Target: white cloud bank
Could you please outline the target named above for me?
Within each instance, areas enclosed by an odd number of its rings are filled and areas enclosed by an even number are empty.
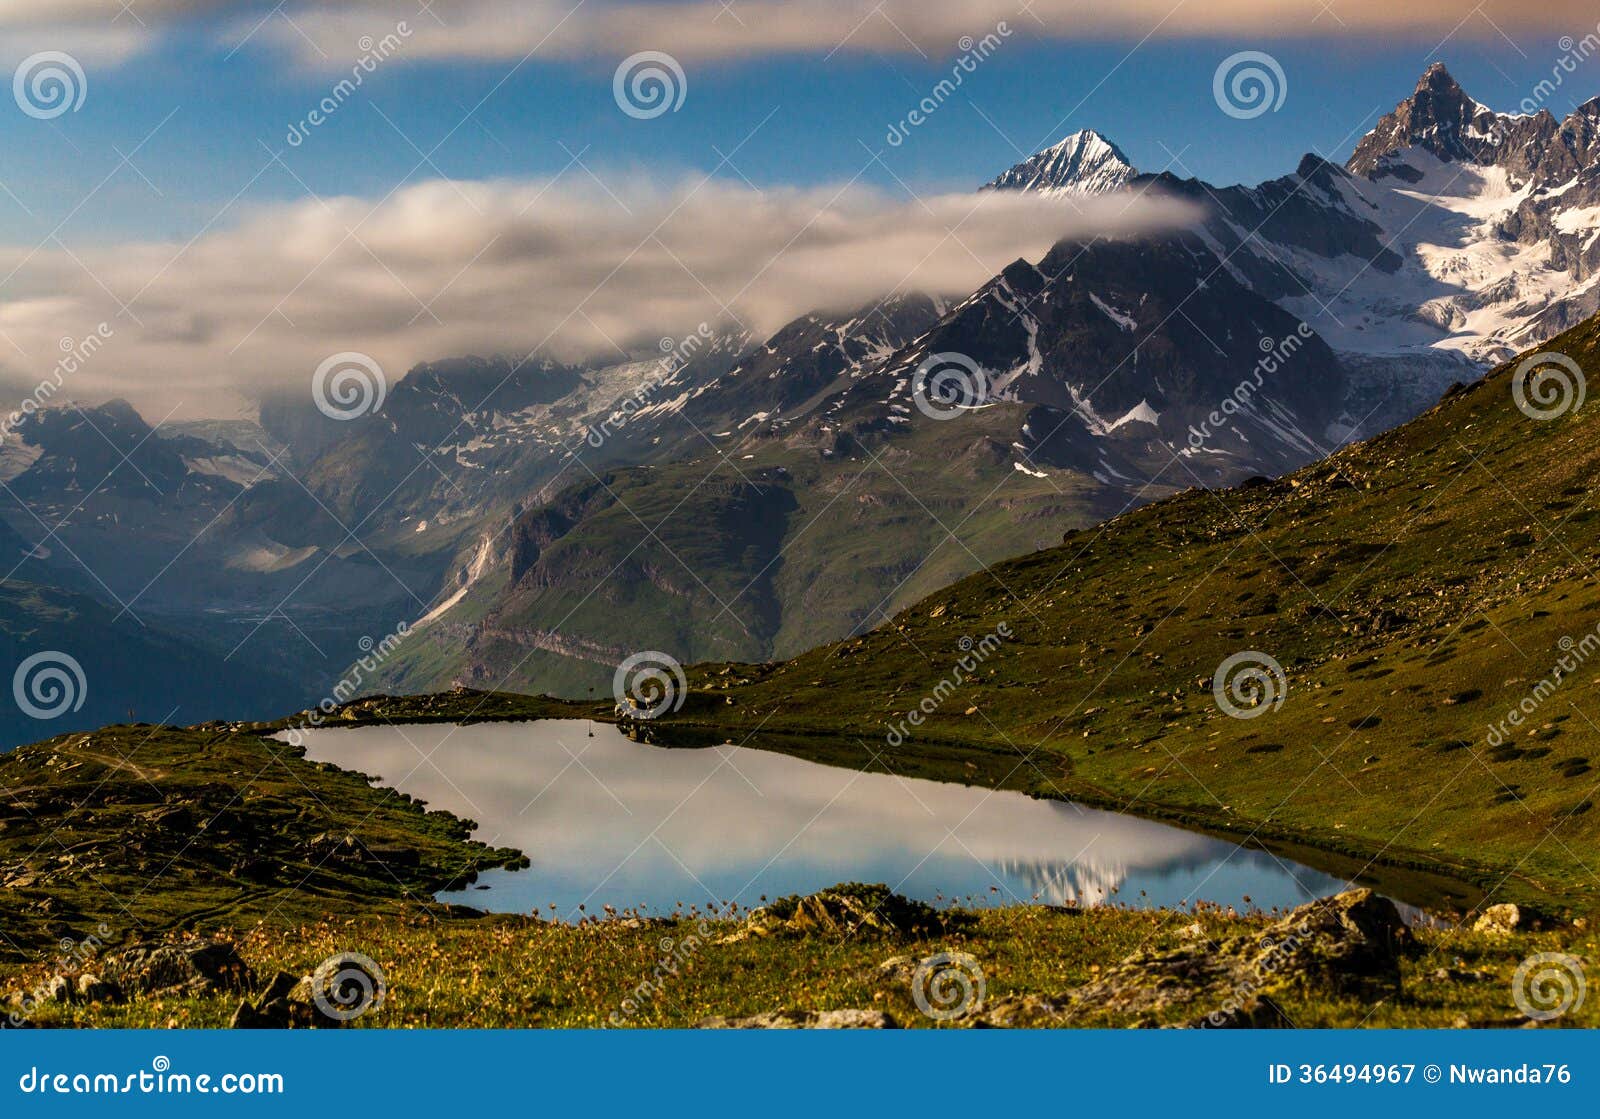
[[[176,405],[180,418],[237,414],[247,399],[266,389],[305,385],[321,360],[343,350],[372,354],[393,380],[418,361],[463,354],[544,352],[562,358],[613,356],[733,315],[754,331],[767,332],[814,308],[848,308],[900,289],[966,294],[1018,257],[1036,258],[1061,237],[1129,235],[1188,224],[1197,215],[1177,201],[1129,195],[1068,202],[1025,195],[961,194],[910,200],[858,187],[768,190],[712,180],[671,189],[608,180],[605,188],[575,169],[554,182],[420,183],[378,203],[345,197],[259,209],[230,229],[211,233],[192,243],[135,243],[73,250],[1,248],[0,365],[11,383],[29,385],[48,375],[65,344],[108,322],[115,336],[63,385],[62,393],[87,401],[122,395],[158,418]]]
[[[154,43],[175,24],[210,21],[224,50],[247,40],[276,44],[315,66],[349,60],[361,36],[380,36],[405,19],[417,33],[410,53],[417,57],[517,60],[536,50],[540,57],[615,60],[640,49],[666,50],[683,60],[756,57],[781,52],[874,51],[952,55],[961,36],[981,36],[1001,20],[1046,39],[1236,36],[1253,43],[1265,37],[1406,37],[1431,44],[1446,38],[1498,38],[1500,34],[1582,35],[1595,29],[1597,14],[1590,0],[1487,0],[1474,8],[1456,0],[1335,0],[1121,0],[1113,5],[1083,0],[1035,0],[1025,10],[1019,0],[740,0],[726,6],[718,0],[453,0],[423,12],[417,0],[179,0],[134,0],[132,18],[120,0],[6,0],[0,7],[0,50],[80,49],[124,56],[136,45]]]

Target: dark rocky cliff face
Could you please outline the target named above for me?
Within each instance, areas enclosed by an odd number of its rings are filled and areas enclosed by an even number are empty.
[[[852,388],[843,406],[883,397],[885,378],[895,382],[891,400],[921,363],[942,352],[964,355],[988,372],[991,392],[1067,417],[1021,433],[1029,445],[1087,431],[1102,438],[1074,440],[1082,450],[1065,458],[1093,470],[1108,452],[1167,460],[1194,424],[1254,377],[1264,356],[1292,337],[1291,356],[1263,376],[1252,404],[1260,416],[1240,415],[1253,437],[1228,450],[1243,457],[1233,464],[1246,472],[1279,473],[1319,455],[1327,428],[1339,416],[1344,387],[1343,369],[1331,349],[1290,314],[1236,279],[1200,236],[1185,235],[1155,240],[1104,240],[1060,243],[1036,266],[1019,260],[947,315],[934,329],[886,362],[882,372]],[[1057,446],[1052,462],[1066,453]]]
[[[1589,101],[1560,122],[1547,108],[1528,114],[1499,113],[1471,98],[1439,62],[1425,72],[1412,95],[1397,105],[1360,143],[1346,166],[1352,173],[1372,180],[1390,176],[1413,180],[1418,172],[1401,158],[1407,149],[1421,149],[1444,161],[1505,168],[1513,186],[1528,184],[1550,187],[1567,182],[1600,159],[1600,98]]]
[[[1394,273],[1403,261],[1389,246],[1383,230],[1369,215],[1353,208],[1337,185],[1349,173],[1317,156],[1307,154],[1294,173],[1254,186],[1215,187],[1194,179],[1184,180],[1165,174],[1135,181],[1136,189],[1158,190],[1188,199],[1208,211],[1203,233],[1228,270],[1269,300],[1302,295],[1313,288],[1316,279],[1298,272],[1286,250],[1301,250],[1326,259],[1348,255],[1364,260],[1379,273]]]

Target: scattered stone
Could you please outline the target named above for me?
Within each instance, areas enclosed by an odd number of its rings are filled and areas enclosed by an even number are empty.
[[[365,853],[355,838],[349,835],[338,835],[324,832],[312,837],[307,846],[307,857],[319,865],[327,862],[340,863],[361,863],[365,857]]]
[[[983,1013],[974,1019],[973,1024],[982,1027],[1017,1029],[1069,1026],[1079,1009],[1071,994],[1053,997],[1033,994],[991,999]]]
[[[741,1018],[710,1017],[696,1023],[696,1028],[709,1029],[898,1029],[900,1025],[890,1014],[874,1009],[851,1009],[825,1011],[802,1011],[790,1010],[774,1011]]]
[[[930,988],[937,988],[940,981],[938,977],[948,972],[956,977],[956,983],[970,982],[970,975],[962,975],[963,968],[974,961],[962,952],[942,952],[925,956],[911,955],[899,955],[886,960],[877,967],[871,978],[876,990],[882,993],[892,993],[904,999],[915,1001],[914,990],[918,983],[918,972],[927,969],[922,981],[925,996]],[[980,974],[977,981],[983,981]]]
[[[614,927],[628,929],[646,929],[659,927],[672,926],[678,923],[675,919],[668,917],[637,915],[629,915],[608,923]]]
[[[298,976],[280,970],[268,982],[254,1002],[242,1001],[230,1021],[230,1029],[279,1029],[333,1027],[344,1024],[321,1014],[313,999],[310,977]]]
[[[118,984],[106,981],[96,974],[86,973],[79,976],[76,991],[77,998],[84,1003],[107,1002],[122,1002],[124,997],[122,989]]]
[[[897,955],[886,960],[878,965],[873,978],[880,987],[909,987],[919,962],[919,957],[911,955]]]
[[[1501,903],[1488,907],[1473,924],[1473,931],[1495,935],[1507,935],[1516,930],[1523,923],[1519,907],[1512,903]]]
[[[1441,967],[1434,970],[1430,977],[1434,982],[1449,983],[1479,982],[1493,978],[1490,973],[1476,969],[1466,969],[1459,967]],[[1457,960],[1457,965],[1462,961]]]

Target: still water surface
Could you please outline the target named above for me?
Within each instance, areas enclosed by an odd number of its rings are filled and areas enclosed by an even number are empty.
[[[677,905],[760,904],[760,898],[812,891],[842,881],[880,882],[923,901],[971,897],[981,902],[1171,905],[1199,900],[1265,908],[1292,906],[1343,887],[1343,881],[1261,851],[1126,815],[1006,792],[829,767],[779,754],[742,748],[668,749],[635,743],[608,725],[569,721],[465,725],[413,725],[317,730],[305,734],[308,757],[382,776],[384,783],[479,823],[478,840],[523,850],[532,860],[531,870],[486,872],[476,888],[440,897],[482,909],[510,912],[598,913],[604,905],[663,913]]]

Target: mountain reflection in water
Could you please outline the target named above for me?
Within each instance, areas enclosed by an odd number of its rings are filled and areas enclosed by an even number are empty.
[[[842,881],[880,882],[921,900],[1167,905],[1204,900],[1239,906],[1291,906],[1341,887],[1340,880],[1263,852],[1136,817],[1006,792],[829,767],[775,753],[732,747],[666,749],[635,743],[610,726],[577,721],[469,725],[404,725],[311,731],[305,736],[309,757],[378,775],[399,790],[479,823],[478,840],[522,849],[532,860],[531,870],[489,872],[474,889],[441,896],[476,908],[507,912],[597,913],[605,905],[664,913],[677,905],[759,905],[761,898],[810,891]]]

